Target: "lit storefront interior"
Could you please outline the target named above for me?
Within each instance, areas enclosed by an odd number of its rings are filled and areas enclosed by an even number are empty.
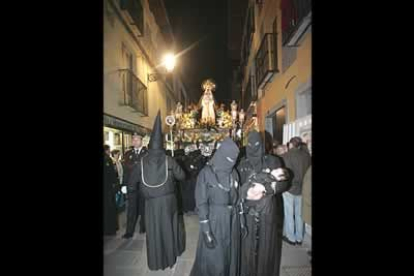
[[[104,144],[110,146],[111,151],[115,149],[120,150],[122,156],[132,145],[132,137],[135,132],[143,136],[149,133],[149,129],[136,125],[114,117],[108,115],[104,115],[104,140]]]

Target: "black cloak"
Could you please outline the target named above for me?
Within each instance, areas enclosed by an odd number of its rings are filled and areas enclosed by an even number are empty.
[[[290,185],[290,181],[283,181],[277,182],[276,191],[272,191],[267,184],[268,192],[261,200],[255,201],[246,201],[247,191],[253,178],[258,183],[266,185],[269,178],[263,178],[263,173],[271,178],[270,171],[282,167],[282,163],[278,157],[264,154],[264,146],[260,134],[256,131],[251,131],[248,137],[248,143],[246,147],[246,156],[241,161],[238,168],[240,174],[242,186],[241,190],[240,199],[244,207],[244,213],[242,218],[247,229],[247,236],[242,239],[241,248],[241,275],[246,276],[278,276],[280,268],[284,216],[283,199],[281,194],[289,189]]]
[[[236,145],[231,139],[227,138],[216,151],[212,158],[200,172],[197,179],[196,190],[196,204],[199,212],[200,226],[200,232],[195,261],[190,276],[239,276],[239,262],[240,228],[239,213],[237,209],[239,181],[238,174],[233,168],[236,162],[239,151]],[[204,239],[206,231],[212,234],[215,241],[215,248],[209,248]]]
[[[163,137],[161,127],[161,119],[159,111],[154,124],[148,148],[148,154],[142,157],[138,169],[133,171],[129,186],[135,186],[137,182],[145,201],[145,219],[146,233],[147,255],[148,266],[150,270],[158,270],[173,266],[176,262],[177,256],[181,255],[185,248],[185,234],[183,220],[179,218],[178,213],[176,193],[176,187],[174,179],[181,180],[185,179],[185,173],[172,157],[166,155],[163,146]]]

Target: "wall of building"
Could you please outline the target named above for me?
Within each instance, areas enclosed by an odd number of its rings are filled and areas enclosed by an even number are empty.
[[[167,114],[167,99],[174,103],[176,102],[173,93],[169,92],[164,83],[160,80],[153,82],[148,81],[147,75],[153,72],[152,65],[159,66],[163,54],[169,49],[169,45],[166,45],[153,15],[149,9],[148,1],[142,1],[144,12],[144,37],[137,37],[130,34],[130,29],[120,16],[116,6],[119,0],[104,0],[104,97],[104,113],[108,114],[151,129],[153,122],[159,108],[163,117]],[[132,52],[135,57],[135,66],[137,69],[137,76],[147,88],[148,108],[148,116],[142,116],[134,112],[132,108],[121,105],[123,98],[121,76],[119,70],[125,68],[122,57],[122,50],[123,44]]]
[[[242,82],[243,93],[247,90],[246,87],[250,79],[250,75],[254,74],[254,68],[255,58],[265,33],[272,33],[274,20],[276,20],[277,34],[277,46],[278,66],[279,72],[274,75],[263,91],[258,91],[259,98],[257,102],[258,123],[261,130],[265,130],[265,118],[277,108],[285,103],[287,108],[287,123],[296,120],[296,94],[303,86],[311,85],[311,81],[312,67],[311,69],[312,33],[310,28],[302,38],[298,47],[290,48],[282,47],[282,29],[281,0],[267,0],[261,5],[257,5],[255,1],[251,0],[249,5],[255,5],[255,32],[253,36],[252,45],[247,65],[244,69],[244,78]]]
[[[287,123],[296,120],[296,91],[311,81],[312,70],[311,63],[311,50],[312,36],[310,31],[305,36],[300,47],[297,48],[296,57],[295,61],[292,64],[284,73],[278,73],[274,78],[272,82],[268,84],[264,93],[264,97],[261,98],[258,104],[258,107],[261,111],[262,116],[259,120],[261,129],[264,129],[264,118],[282,101],[286,100],[288,114],[287,117]],[[278,50],[279,57],[282,57],[281,40],[279,40],[279,52]],[[282,68],[282,60],[279,58],[279,68]]]

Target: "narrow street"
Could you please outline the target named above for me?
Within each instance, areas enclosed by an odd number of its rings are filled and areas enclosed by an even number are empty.
[[[123,228],[119,231],[117,236],[113,238],[105,238],[104,245],[104,276],[188,276],[191,270],[194,261],[199,232],[198,217],[194,215],[192,216],[184,216],[185,220],[186,240],[186,249],[183,255],[179,257],[175,266],[171,269],[167,269],[163,271],[150,271],[147,266],[146,245],[145,235],[140,234],[136,232],[133,238],[129,240],[125,240],[120,237],[124,232]],[[308,243],[306,238],[302,246],[292,246],[283,242],[281,276],[311,276],[311,265],[307,253]],[[121,218],[121,225],[125,226],[124,214]]]

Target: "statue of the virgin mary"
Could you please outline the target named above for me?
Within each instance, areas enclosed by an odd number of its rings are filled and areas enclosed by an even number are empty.
[[[199,105],[200,106],[202,107],[201,122],[215,124],[215,101],[212,92],[216,87],[215,83],[210,79],[208,79],[202,83],[202,88],[204,92],[200,100]]]

